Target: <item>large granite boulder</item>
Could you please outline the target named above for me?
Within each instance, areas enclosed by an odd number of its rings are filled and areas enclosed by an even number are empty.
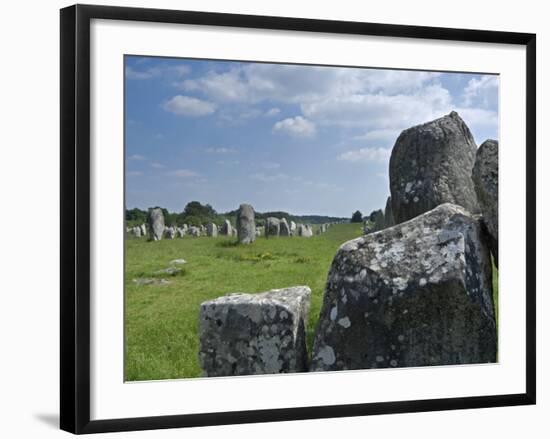
[[[217,237],[218,235],[218,228],[216,224],[212,223],[208,223],[206,227],[206,232],[207,236],[212,237]]]
[[[279,236],[290,236],[290,228],[286,218],[282,218],[281,220],[280,218],[279,229]]]
[[[232,294],[202,303],[200,307],[199,325],[200,339],[199,361],[205,376],[223,376],[299,372],[308,371],[305,330],[310,303],[311,289],[305,285],[282,289],[278,289],[258,294]]]
[[[265,228],[265,235],[266,237],[273,236],[279,236],[280,230],[280,220],[277,218],[273,217],[269,217],[266,219]]]
[[[311,226],[310,225],[298,224],[297,227],[297,236],[304,237],[312,237],[313,235],[313,231]]]
[[[328,276],[322,309],[314,340],[311,371],[485,363],[496,362],[497,336],[492,291],[492,272],[490,254],[479,220],[460,206],[444,204],[403,224],[346,242],[339,249],[334,259]]]
[[[236,225],[239,243],[244,244],[249,244],[255,241],[256,236],[255,215],[254,209],[251,205],[247,204],[241,204],[237,213]]]
[[[491,250],[497,266],[498,266],[498,170],[498,141],[494,140],[486,140],[477,150],[475,165],[472,171],[472,178],[477,196],[478,203],[482,213],[484,223],[491,238]]]
[[[149,241],[158,241],[162,239],[164,234],[165,226],[164,218],[162,210],[159,208],[149,209],[147,221],[149,236]]]
[[[480,213],[471,177],[471,172],[474,164],[477,147],[470,130],[457,113],[453,111],[448,115],[430,122],[404,130],[398,138],[391,153],[389,173],[393,216],[396,224],[411,219],[444,203],[451,203],[459,205],[472,213]]]
[[[297,225],[296,224],[294,221],[290,221],[289,228],[291,236],[295,236],[296,234]]]
[[[230,221],[227,219],[225,219],[221,226],[219,231],[221,235],[229,236],[233,236],[233,228]]]
[[[391,200],[391,196],[388,196],[386,204],[384,214],[384,218],[385,228],[392,227],[395,223],[393,216]]]

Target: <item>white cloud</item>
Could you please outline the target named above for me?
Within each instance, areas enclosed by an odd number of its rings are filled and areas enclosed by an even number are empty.
[[[158,76],[161,74],[161,70],[158,68],[151,68],[139,71],[140,70],[136,70],[129,66],[125,67],[125,78],[132,80],[145,80],[153,78]]]
[[[294,137],[299,137],[303,138],[312,137],[316,134],[316,129],[315,124],[301,116],[297,116],[293,118],[288,118],[280,121],[276,123],[273,127],[273,132],[279,132],[287,134]]]
[[[284,173],[272,174],[259,173],[255,173],[250,176],[251,179],[263,182],[270,182],[290,179],[290,177]]]
[[[235,153],[238,151],[237,150],[233,148],[223,147],[208,147],[204,149],[207,153],[216,154],[230,154]]]
[[[273,162],[265,162],[261,164],[261,167],[265,169],[271,170],[275,169],[279,169],[281,165],[279,163]]]
[[[264,114],[267,117],[271,117],[275,116],[279,114],[281,110],[278,108],[274,107],[266,111]]]
[[[240,164],[240,161],[238,160],[219,160],[216,162],[218,165],[227,166],[235,166]]]
[[[487,108],[491,106],[496,106],[498,98],[499,77],[495,75],[485,75],[478,78],[471,78],[464,90],[463,97],[463,105],[470,108],[471,106]]]
[[[159,169],[164,169],[165,167],[166,166],[162,164],[157,162],[151,162],[150,165],[152,168]]]
[[[216,105],[210,102],[189,96],[177,95],[172,98],[162,105],[165,110],[181,116],[205,116],[213,113],[216,109]]]
[[[128,157],[128,160],[137,161],[141,161],[146,160],[146,157],[143,156],[138,154],[133,154]]]
[[[354,135],[353,140],[357,140],[369,142],[370,141],[390,143],[396,140],[400,133],[400,129],[373,129],[361,135],[355,136]]]
[[[350,162],[357,163],[380,162],[387,162],[391,154],[391,148],[362,148],[357,150],[351,150],[343,153],[337,156],[337,160]]]
[[[486,128],[491,128],[498,129],[498,113],[495,111],[479,108],[457,108],[456,110],[460,116],[465,122],[471,130]]]
[[[171,171],[167,173],[168,176],[172,176],[184,178],[187,178],[196,177],[200,175],[196,172],[188,169],[179,169],[177,170]]]

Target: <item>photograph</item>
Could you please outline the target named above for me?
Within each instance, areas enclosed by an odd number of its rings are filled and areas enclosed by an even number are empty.
[[[498,362],[498,190],[499,74],[429,71],[368,67],[316,65],[124,55],[125,242],[124,378],[131,381],[371,369],[466,365]]]

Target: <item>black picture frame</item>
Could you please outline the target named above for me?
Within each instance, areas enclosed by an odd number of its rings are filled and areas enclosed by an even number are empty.
[[[86,5],[75,5],[60,10],[60,62],[61,108],[60,112],[61,150],[61,216],[60,361],[60,428],[77,434],[137,430],[310,419],[330,417],[342,417],[535,404],[536,398],[536,196],[536,34],[352,22],[200,12]],[[526,358],[525,393],[500,395],[292,408],[216,413],[188,414],[120,419],[90,420],[90,137],[90,23],[92,19],[119,20],[298,31],[455,41],[511,44],[526,46],[526,161],[527,165],[526,224]]]

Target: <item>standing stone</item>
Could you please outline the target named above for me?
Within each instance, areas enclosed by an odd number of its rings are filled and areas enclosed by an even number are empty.
[[[487,363],[496,362],[497,338],[492,291],[492,270],[489,250],[479,221],[462,207],[450,204],[444,204],[412,220],[374,234],[367,235],[344,243],[335,256],[328,277],[323,304],[313,346],[311,371]]]
[[[176,232],[174,227],[170,226],[165,228],[165,237],[168,239],[174,239],[176,235]]]
[[[395,224],[393,216],[391,201],[391,196],[388,196],[386,204],[384,214],[384,222],[385,228],[391,227]]]
[[[200,237],[201,235],[201,229],[198,227],[194,226],[190,226],[188,230],[188,234],[193,237]]]
[[[309,237],[313,236],[313,232],[312,231],[311,226],[302,224],[298,224],[297,229],[297,236],[304,237]]]
[[[143,223],[139,226],[140,228],[141,234],[142,236],[146,236],[147,234],[147,229],[145,224]]]
[[[430,122],[407,129],[400,134],[391,153],[389,173],[393,216],[396,224],[406,221],[432,209],[443,203],[451,203],[459,205],[472,213],[480,213],[471,177],[471,171],[473,167],[477,148],[470,130],[457,113],[453,111],[448,115]]]
[[[498,167],[498,141],[494,140],[486,140],[477,151],[475,164],[472,172],[472,176],[479,206],[483,216],[483,220],[491,239],[491,249],[495,262],[498,268]]]
[[[283,217],[280,221],[279,226],[279,236],[290,236],[290,228],[286,219],[284,218]]]
[[[265,231],[265,235],[266,237],[273,236],[279,236],[280,230],[280,221],[278,218],[272,217],[268,217],[266,220]]]
[[[132,228],[132,231],[135,237],[141,237],[141,227],[137,226],[136,226]]]
[[[297,227],[295,222],[294,221],[290,221],[290,223],[289,227],[291,236],[295,236],[296,234],[296,227]]]
[[[177,230],[177,235],[181,238],[183,238],[184,237],[186,233],[184,228],[182,227],[177,227],[176,232]]]
[[[254,209],[251,205],[247,204],[241,204],[237,213],[236,225],[238,237],[238,241],[242,244],[249,244],[255,241],[256,236],[255,215]]]
[[[374,224],[373,227],[373,231],[377,231],[381,230],[385,228],[385,221],[384,212],[380,209],[375,211],[370,215]]]
[[[147,223],[148,223],[149,239],[151,241],[157,241],[162,240],[165,226],[163,213],[160,208],[149,209]]]
[[[200,341],[199,360],[205,376],[229,376],[299,372],[308,371],[305,330],[310,304],[311,289],[306,286],[297,286],[255,294],[233,294],[202,303],[200,307],[199,325]]]
[[[216,224],[212,223],[208,223],[206,227],[206,230],[207,236],[212,237],[217,237],[218,233],[218,229]]]
[[[223,223],[220,229],[220,234],[223,235],[227,236],[231,236],[233,235],[232,226],[229,220],[227,218]]]

